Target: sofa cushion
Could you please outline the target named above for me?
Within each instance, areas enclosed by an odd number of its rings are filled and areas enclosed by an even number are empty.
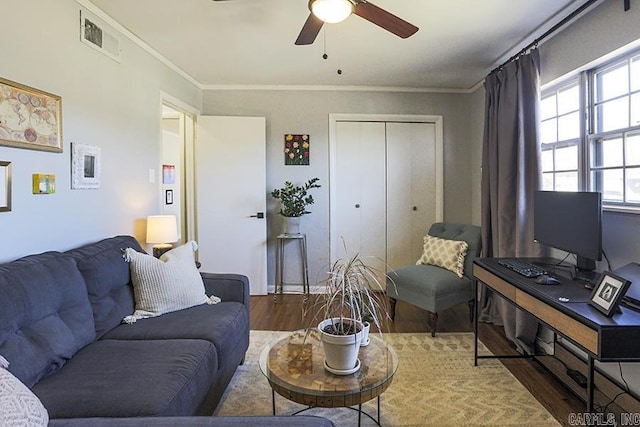
[[[32,389],[48,410],[50,418],[118,417],[195,415],[199,404],[203,401],[214,378],[217,367],[217,360],[214,346],[206,340],[152,340],[148,341],[102,340],[94,342],[80,351],[56,374],[46,378]]]
[[[44,427],[48,425],[49,418],[48,413],[38,398],[22,383],[6,369],[8,364],[3,363],[4,359],[0,355],[0,426],[26,426],[33,427],[42,426]]]
[[[428,232],[429,235],[436,237],[467,242],[468,246],[467,254],[464,263],[464,275],[471,280],[473,279],[472,273],[473,269],[473,263],[474,259],[480,256],[482,247],[481,240],[481,230],[478,226],[463,224],[438,222],[440,223],[433,223]]]
[[[243,357],[249,343],[249,320],[246,308],[243,304],[235,302],[222,302],[215,305],[202,305],[183,310],[168,313],[161,316],[139,320],[133,324],[123,324],[104,335],[102,339],[141,340],[178,339],[184,338],[191,339],[204,339],[214,344],[217,351],[220,369],[231,363],[238,363]]]
[[[196,241],[191,241],[165,253],[158,259],[152,256],[140,253],[131,248],[125,249],[125,260],[130,263],[131,276],[134,289],[135,312],[131,315],[124,318],[125,322],[132,323],[139,319],[151,317],[207,303],[212,304],[219,302],[219,298],[212,295],[211,299],[206,295],[203,280],[196,266],[194,252],[197,248]]]
[[[130,236],[116,236],[66,252],[76,259],[79,269],[85,280],[93,312],[97,337],[101,336],[106,332],[120,324],[123,317],[133,312],[134,306],[133,294],[130,279],[129,265],[125,262],[122,256],[123,249],[131,247],[140,252],[144,252],[136,240]]]
[[[0,299],[2,306],[0,313],[0,352],[10,363],[9,370],[28,387],[32,387],[42,378],[55,372],[80,349],[95,339],[94,321],[85,283],[72,257],[56,252],[48,252],[41,254],[28,256],[0,266]]]
[[[424,237],[423,252],[416,264],[433,265],[444,268],[454,273],[462,279],[464,272],[464,263],[468,248],[468,244],[464,241],[458,241],[439,238],[428,235]]]

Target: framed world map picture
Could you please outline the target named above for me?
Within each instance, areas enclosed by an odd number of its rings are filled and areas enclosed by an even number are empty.
[[[61,97],[8,80],[0,78],[0,145],[46,151],[57,152],[62,152],[62,125],[61,116],[62,112]]]

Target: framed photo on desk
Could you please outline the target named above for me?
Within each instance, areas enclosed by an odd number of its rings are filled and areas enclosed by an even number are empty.
[[[605,271],[602,275],[600,280],[593,290],[589,304],[610,318],[616,311],[622,298],[626,292],[631,283],[630,281],[615,275],[610,272]]]

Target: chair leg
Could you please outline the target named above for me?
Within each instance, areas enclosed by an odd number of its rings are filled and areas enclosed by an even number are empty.
[[[397,300],[393,298],[390,297],[390,316],[392,321],[396,320],[395,319],[396,306]]]
[[[431,330],[431,336],[434,337],[436,332],[438,315],[437,313],[428,312],[429,326],[430,324]]]
[[[469,302],[468,300],[469,315],[469,319],[471,324],[473,324],[474,320],[475,306],[475,300],[470,300]]]

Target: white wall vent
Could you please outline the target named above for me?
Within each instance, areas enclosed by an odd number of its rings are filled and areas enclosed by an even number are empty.
[[[87,12],[80,10],[80,35],[81,41],[106,55],[119,63],[121,59],[121,49],[120,47],[121,41],[116,32],[98,19]]]

